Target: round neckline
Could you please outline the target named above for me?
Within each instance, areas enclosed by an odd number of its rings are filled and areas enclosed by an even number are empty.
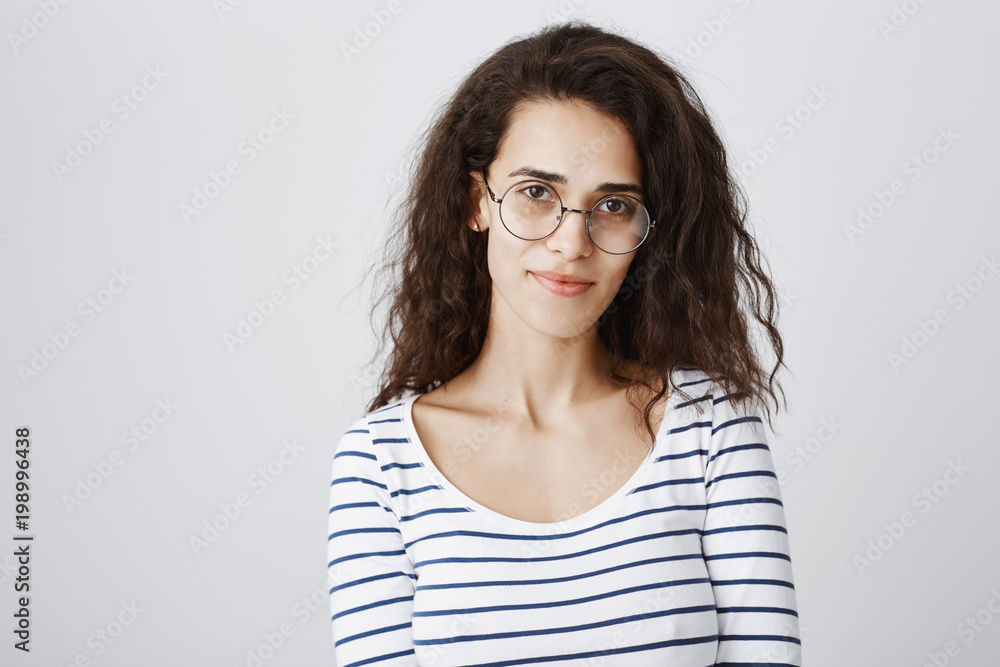
[[[413,394],[403,399],[401,407],[401,419],[409,442],[420,463],[430,472],[432,478],[456,502],[480,515],[511,528],[536,533],[546,531],[570,532],[593,526],[612,511],[619,502],[649,474],[660,450],[662,437],[672,416],[675,398],[671,393],[665,402],[664,413],[655,437],[653,446],[635,471],[613,494],[597,505],[583,513],[562,521],[550,522],[533,522],[509,516],[485,506],[471,498],[448,480],[432,461],[417,433],[412,418],[412,405],[422,394]]]

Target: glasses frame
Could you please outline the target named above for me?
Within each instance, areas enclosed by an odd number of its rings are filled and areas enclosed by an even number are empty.
[[[624,255],[635,251],[645,242],[656,223],[645,204],[633,196],[624,194],[614,194],[608,195],[599,200],[592,210],[584,210],[565,207],[561,196],[555,188],[537,179],[526,179],[515,183],[505,190],[503,196],[497,198],[488,183],[485,169],[481,171],[490,197],[493,202],[500,205],[513,188],[524,183],[534,182],[546,185],[557,196],[561,210],[555,227],[547,235],[535,239],[525,238],[514,233],[506,224],[501,213],[500,218],[502,223],[507,231],[517,238],[528,241],[535,241],[544,239],[554,233],[562,223],[566,212],[574,212],[586,215],[586,230],[591,243],[597,248],[603,252],[614,255]],[[595,242],[591,235],[591,215],[605,200],[627,197],[637,202],[645,210],[650,223],[643,238],[630,250],[622,252],[612,252],[604,249]]]

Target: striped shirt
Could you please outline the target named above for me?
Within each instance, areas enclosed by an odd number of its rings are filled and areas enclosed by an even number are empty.
[[[695,369],[674,369],[674,380],[694,401],[671,391],[652,450],[624,485],[604,501],[579,516],[553,524],[517,520],[478,504],[441,475],[419,440],[412,423],[413,394],[363,416],[343,434],[332,460],[328,552],[332,627],[338,666],[387,665],[479,666],[544,664],[567,665],[670,665],[674,667],[801,665],[799,626],[787,530],[775,469],[759,413],[749,411],[745,401],[727,401],[721,386]]]

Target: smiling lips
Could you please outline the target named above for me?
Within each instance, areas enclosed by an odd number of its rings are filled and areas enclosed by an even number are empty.
[[[531,272],[537,282],[553,294],[570,297],[579,295],[587,291],[594,284],[576,276],[547,271],[542,272]]]

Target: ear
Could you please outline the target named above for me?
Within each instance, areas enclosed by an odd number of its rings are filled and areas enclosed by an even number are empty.
[[[469,192],[469,196],[473,211],[473,215],[466,223],[469,229],[475,231],[484,232],[489,226],[489,206],[490,200],[487,188],[481,172],[479,171],[470,172],[471,182]],[[475,230],[475,225],[478,225],[479,229]]]

